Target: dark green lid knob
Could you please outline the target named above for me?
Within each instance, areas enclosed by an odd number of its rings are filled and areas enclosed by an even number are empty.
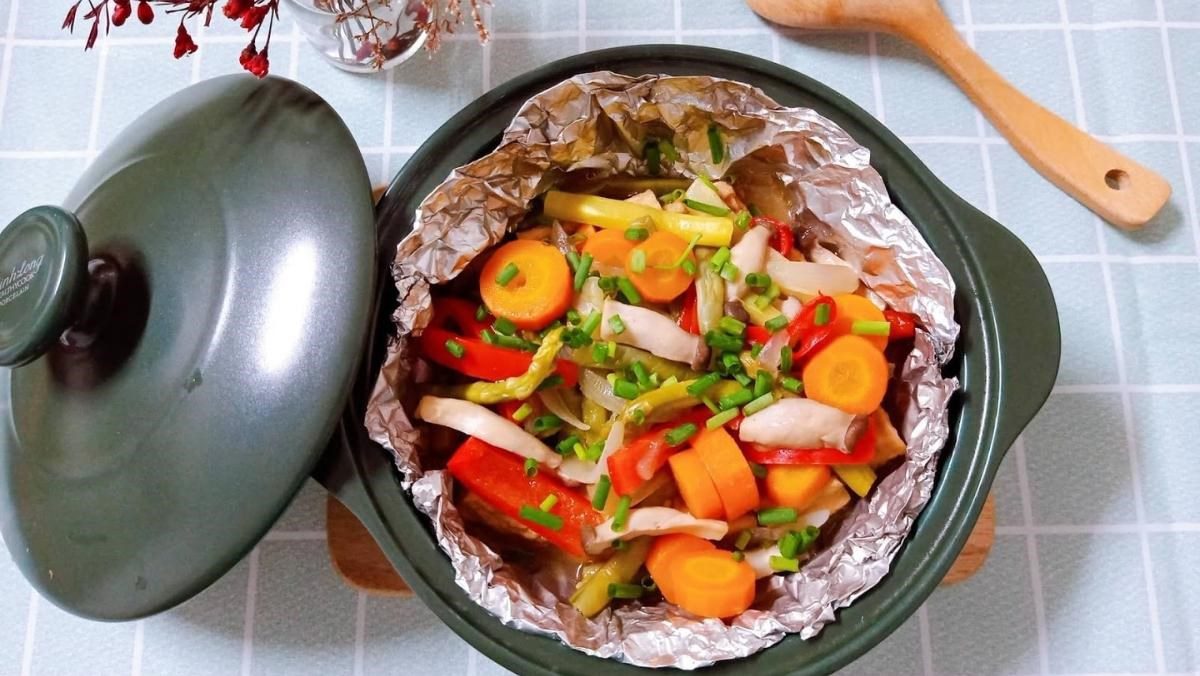
[[[77,219],[68,211],[52,206],[39,206],[22,213],[0,233],[0,366],[17,367],[32,361],[50,348],[70,326],[88,288],[88,258],[86,237]]]

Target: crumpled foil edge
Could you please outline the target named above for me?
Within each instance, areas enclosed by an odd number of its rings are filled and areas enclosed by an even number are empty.
[[[794,633],[811,639],[845,607],[880,581],[934,488],[938,455],[949,435],[948,403],[959,383],[940,372],[952,355],[959,328],[953,318],[954,281],[906,216],[891,203],[881,177],[869,164],[869,152],[831,122],[809,109],[783,107],[752,86],[712,77],[629,76],[602,71],[573,77],[529,99],[508,127],[497,150],[456,170],[417,208],[414,230],[398,247],[393,270],[400,301],[392,319],[397,327],[364,419],[371,438],[390,451],[418,510],[430,517],[438,543],[456,572],[456,582],[470,597],[510,627],[554,636],[580,651],[641,666],[692,669],[753,654]],[[722,176],[734,161],[768,145],[782,148],[787,159],[776,170],[799,204],[795,218],[860,272],[860,280],[892,307],[920,315],[922,327],[898,376],[910,399],[900,428],[909,445],[905,461],[881,482],[869,499],[856,504],[829,545],[793,575],[770,578],[751,609],[729,622],[695,618],[666,603],[649,606],[635,602],[586,620],[536,580],[522,577],[485,544],[469,535],[451,498],[451,480],[444,471],[422,469],[419,453],[421,439],[399,400],[410,374],[409,336],[429,322],[432,286],[455,278],[473,258],[500,241],[522,219],[529,203],[565,171],[591,167],[612,174],[646,174],[638,152],[649,122],[669,126],[681,159],[671,168],[675,174]],[[722,126],[729,151],[722,164],[713,164],[705,135],[711,120]]]

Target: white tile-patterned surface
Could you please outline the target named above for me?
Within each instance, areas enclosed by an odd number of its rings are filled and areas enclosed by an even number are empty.
[[[439,55],[379,77],[355,77],[328,68],[298,37],[285,15],[272,50],[273,71],[298,79],[328,98],[348,121],[375,181],[385,182],[437,126],[482,92],[546,61],[588,49],[624,44],[676,42],[717,46],[767,57],[828,83],[889,124],[955,191],[1014,230],[1041,258],[1056,294],[1063,328],[1063,362],[1056,393],[1002,466],[996,485],[999,531],[993,556],[981,574],[961,586],[937,591],[922,610],[845,674],[1194,673],[1200,668],[1200,466],[1193,447],[1200,434],[1200,318],[1191,306],[1200,295],[1200,240],[1196,192],[1200,174],[1200,0],[943,0],[962,33],[1001,71],[1042,103],[1164,174],[1175,188],[1171,203],[1147,230],[1132,235],[1112,229],[1040,178],[922,55],[891,37],[851,33],[776,32],[735,0],[498,0],[490,14],[495,40],[483,50],[465,34],[450,40]],[[450,632],[419,601],[369,598],[340,586],[322,544],[323,493],[310,482],[264,543],[219,582],[177,610],[136,624],[104,625],[75,620],[33,595],[7,557],[0,557],[0,674],[484,674],[505,673]],[[181,62],[170,59],[172,27],[162,20],[149,27],[127,26],[106,46],[84,55],[80,39],[58,31],[66,0],[0,0],[0,224],[29,206],[61,198],[97,150],[138,113],[189,82],[236,70],[243,33],[221,19],[197,37],[202,50]]]

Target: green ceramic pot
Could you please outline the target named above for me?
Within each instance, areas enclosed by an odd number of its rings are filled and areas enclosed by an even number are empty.
[[[424,602],[459,635],[494,660],[519,674],[633,674],[639,668],[582,654],[554,640],[503,626],[455,585],[453,570],[436,544],[430,526],[401,489],[389,455],[368,439],[362,425],[365,404],[383,357],[395,302],[388,267],[396,245],[410,230],[416,205],[455,168],[491,150],[520,105],[536,93],[578,73],[607,69],[630,75],[656,73],[721,76],[755,85],[784,105],[810,107],[836,122],[868,149],[896,204],[910,217],[957,281],[956,314],[962,328],[957,355],[949,370],[961,379],[962,391],[953,401],[950,441],[944,451],[936,490],[884,581],[847,608],[816,639],[804,641],[794,636],[750,658],[718,664],[705,673],[820,674],[834,671],[878,644],[916,610],[946,573],[972,530],[1005,452],[1044,402],[1055,379],[1061,354],[1056,306],[1046,277],[1030,251],[1008,231],[952,193],[885,127],[849,100],[809,77],[758,58],[718,49],[659,45],[618,48],[582,54],[546,65],[486,94],[447,122],[413,155],[391,185],[378,209],[380,290],[371,343],[343,423],[315,476],[362,519],[389,559]]]

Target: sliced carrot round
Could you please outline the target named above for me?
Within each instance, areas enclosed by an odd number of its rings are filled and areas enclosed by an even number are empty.
[[[685,291],[693,280],[679,265],[681,256],[695,264],[695,257],[688,249],[688,243],[678,236],[665,231],[657,231],[629,252],[624,263],[630,279],[639,292],[649,301],[659,303],[670,302]],[[640,261],[640,265],[635,265],[635,260]],[[642,268],[640,272],[636,271],[638,267]]]
[[[829,467],[822,465],[773,465],[766,467],[765,492],[772,505],[790,507],[800,510],[806,509],[828,484],[832,477]]]
[[[734,560],[732,552],[721,550],[690,552],[671,561],[670,574],[672,592],[676,598],[675,603],[685,610],[702,617],[723,618],[740,614],[750,607],[755,597],[755,572],[747,562]]]
[[[814,400],[853,414],[869,415],[880,406],[887,389],[888,369],[884,354],[862,336],[847,335],[836,338],[814,356],[803,369],[802,376],[807,396]]]
[[[724,428],[703,431],[693,442],[693,448],[704,465],[720,498],[727,519],[732,520],[756,508],[759,502],[759,495],[756,480],[747,460],[736,443]]]
[[[626,259],[629,253],[634,247],[634,243],[626,238],[623,231],[614,229],[602,229],[588,236],[580,253],[589,254],[593,257],[593,265],[605,274],[624,268]]]
[[[668,460],[679,492],[690,513],[698,519],[721,519],[724,513],[724,509],[716,488],[703,462],[695,450],[691,449],[672,455]]]
[[[565,312],[572,299],[572,277],[564,256],[554,246],[534,240],[516,240],[503,245],[495,250],[481,272],[479,282],[481,299],[493,315],[507,319],[522,329],[541,329]]]
[[[834,297],[836,308],[836,317],[833,323],[833,335],[851,335],[853,321],[870,321],[877,322],[886,321],[883,312],[868,299],[856,294],[841,294]],[[888,336],[862,336],[882,351],[886,348],[888,341]]]
[[[675,559],[692,552],[714,550],[715,546],[712,542],[687,533],[677,533],[660,536],[654,539],[645,563],[648,572],[666,599],[671,602],[676,602],[670,572]]]

